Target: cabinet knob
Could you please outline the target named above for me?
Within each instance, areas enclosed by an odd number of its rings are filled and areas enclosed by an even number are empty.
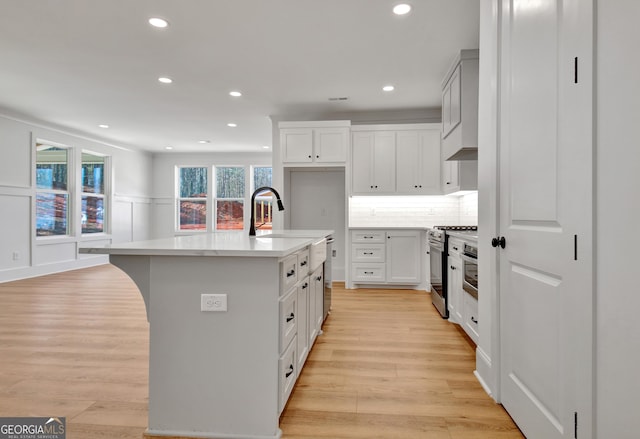
[[[471,316],[471,320],[474,324],[478,324],[478,321],[475,317]]]
[[[316,158],[319,158],[319,155],[316,155]]]
[[[316,276],[316,281],[322,281],[322,276],[318,276],[317,278]]]
[[[312,156],[310,155],[308,155],[308,158],[312,158]]]
[[[414,185],[414,188],[418,188],[418,185]]]
[[[446,182],[447,185],[450,185],[452,183],[450,182]]]
[[[422,188],[422,185],[419,185],[419,188]]]
[[[305,282],[302,286],[302,287],[300,288],[305,289],[308,287],[308,283]]]
[[[453,266],[451,266],[449,267],[453,270],[457,269]]]
[[[294,276],[295,274],[295,269],[290,270],[289,272],[287,272],[286,276],[289,277]]]
[[[374,272],[365,271],[364,274],[368,274],[372,275],[373,273]]]
[[[376,190],[378,187],[376,184],[375,186]]]
[[[307,265],[307,261],[305,260],[306,261],[302,261],[300,264],[300,266],[305,266]]]

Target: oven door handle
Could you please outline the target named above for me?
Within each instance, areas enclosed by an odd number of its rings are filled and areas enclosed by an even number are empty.
[[[477,265],[477,259],[475,258],[473,258],[464,254],[460,254],[461,259],[464,261]]]

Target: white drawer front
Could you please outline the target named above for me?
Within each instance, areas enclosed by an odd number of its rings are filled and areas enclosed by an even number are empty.
[[[463,241],[456,238],[450,238],[448,242],[448,251],[450,255],[459,255],[464,252],[463,251],[464,247],[464,243]]]
[[[297,253],[298,271],[298,278],[300,279],[308,274],[310,270],[310,253],[308,249],[306,249]]]
[[[373,244],[369,245],[361,244],[352,244],[352,262],[376,262],[385,263],[385,244]]]
[[[353,281],[358,282],[364,282],[368,283],[377,282],[384,282],[386,278],[385,273],[385,264],[373,264],[356,263],[358,264],[352,264]]]
[[[297,283],[298,277],[298,260],[297,255],[291,255],[286,258],[280,263],[280,272],[281,282],[280,295],[286,293]]]
[[[280,327],[280,340],[279,347],[281,352],[288,346],[295,335],[297,330],[297,321],[296,314],[297,310],[296,306],[297,302],[297,288],[292,288],[285,296],[281,297],[279,305]]]
[[[463,327],[465,331],[477,345],[479,341],[479,337],[478,304],[478,300],[466,293],[464,293],[464,307],[465,321]]]
[[[357,230],[352,232],[352,242],[357,243],[385,243],[385,231],[365,230]]]
[[[279,360],[279,413],[283,410],[294,386],[297,377],[296,358],[296,347],[297,345],[295,337],[282,355]]]

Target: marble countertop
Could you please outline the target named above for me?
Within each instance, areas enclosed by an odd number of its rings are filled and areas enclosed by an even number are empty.
[[[448,230],[447,229],[446,234],[450,236],[465,240],[469,240],[477,242],[478,238],[478,232],[476,231],[462,231]]]
[[[123,255],[148,255],[161,256],[165,255],[180,256],[213,256],[248,257],[283,257],[293,253],[333,233],[332,230],[266,230],[257,232],[257,236],[251,238],[246,231],[237,231],[206,233],[152,240],[113,244],[100,247],[83,247],[79,249],[79,253],[96,254]]]

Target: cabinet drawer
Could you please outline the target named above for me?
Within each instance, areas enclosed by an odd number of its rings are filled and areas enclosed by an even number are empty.
[[[478,300],[473,297],[467,293],[463,293],[464,297],[464,303],[465,311],[464,309],[465,319],[463,327],[465,331],[477,345],[479,341],[479,333],[478,310]]]
[[[297,377],[296,358],[296,349],[297,343],[295,337],[294,338],[280,358],[278,367],[279,373],[278,385],[279,405],[279,413],[283,410],[294,386]]]
[[[360,231],[352,231],[352,242],[357,243],[385,243],[385,235],[386,235],[385,231],[379,231],[364,230]]]
[[[296,254],[286,257],[280,264],[280,295],[281,295],[287,292],[297,283],[298,277],[297,275],[298,271],[298,259]]]
[[[385,262],[385,244],[376,244],[368,245],[360,244],[352,245],[352,249],[351,253],[353,262],[378,262],[382,263]]]
[[[456,238],[450,238],[448,242],[448,249],[449,255],[453,255],[457,257],[461,254],[462,254],[464,246],[464,242],[463,241]]]
[[[382,263],[373,263],[369,264],[361,263],[352,264],[352,268],[353,278],[354,282],[363,282],[367,283],[378,282],[385,282],[386,277],[385,275],[386,265]]]
[[[310,266],[310,254],[309,249],[307,249],[297,253],[298,273],[298,277],[301,278],[309,274]]]
[[[279,314],[280,328],[279,347],[280,353],[288,345],[296,334],[297,326],[297,320],[296,316],[297,308],[297,288],[292,288],[287,294],[280,299],[279,304]]]

